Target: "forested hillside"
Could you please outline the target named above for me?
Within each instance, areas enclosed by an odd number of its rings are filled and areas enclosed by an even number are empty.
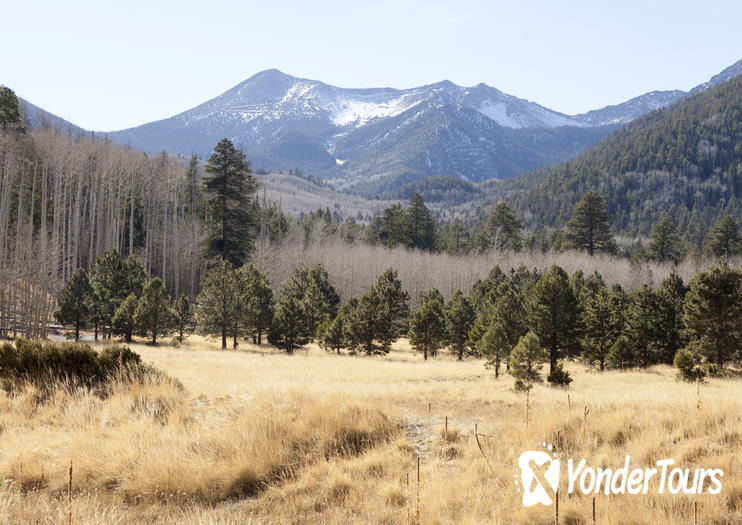
[[[710,90],[696,94],[670,107],[658,110],[635,120],[576,159],[551,168],[534,171],[499,189],[507,188],[514,205],[531,223],[559,227],[566,222],[575,204],[586,191],[595,190],[607,199],[608,210],[614,217],[612,228],[615,233],[647,234],[662,213],[668,213],[688,240],[698,244],[712,224],[728,213],[738,219],[742,216],[739,201],[742,190],[742,77],[737,77]]]

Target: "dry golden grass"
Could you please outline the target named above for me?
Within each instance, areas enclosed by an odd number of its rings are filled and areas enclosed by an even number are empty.
[[[420,516],[421,523],[553,523],[553,507],[523,508],[514,482],[519,454],[542,441],[556,443],[563,457],[586,458],[592,465],[619,466],[627,453],[639,467],[669,456],[685,467],[723,468],[723,492],[716,496],[650,495],[597,497],[597,523],[693,523],[693,502],[698,501],[699,523],[742,523],[742,470],[735,456],[742,445],[742,383],[737,380],[713,380],[701,386],[701,409],[697,410],[696,386],[677,381],[671,368],[657,367],[644,371],[596,373],[576,363],[567,365],[575,380],[569,391],[538,385],[531,391],[528,428],[524,425],[525,397],[511,392],[512,378],[497,379],[476,360],[457,362],[447,355],[425,362],[401,341],[386,358],[369,358],[327,354],[313,346],[290,357],[272,349],[243,344],[238,351],[219,351],[214,343],[195,336],[183,347],[133,345],[146,361],[183,382],[183,391],[169,384],[123,385],[105,400],[83,391],[59,391],[47,400],[30,388],[15,396],[0,395],[0,479],[0,517],[7,523],[66,523],[68,510],[66,486],[69,461],[73,461],[73,523],[405,523],[418,512],[416,461],[421,457]],[[560,523],[590,523],[590,497],[564,495],[560,502]],[[490,470],[473,437],[475,423],[483,436],[479,438],[495,473]],[[428,402],[431,406],[431,431],[428,435]],[[590,408],[586,423],[583,414],[585,404]],[[443,432],[446,415],[450,431]]]

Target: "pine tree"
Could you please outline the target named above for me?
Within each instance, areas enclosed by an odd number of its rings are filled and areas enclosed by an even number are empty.
[[[522,225],[522,221],[508,205],[504,202],[499,202],[493,209],[483,230],[478,237],[478,241],[479,245],[482,250],[491,250],[502,251],[506,250],[515,251],[520,251],[522,247],[522,237],[521,233]]]
[[[166,335],[172,326],[172,313],[170,309],[170,298],[168,293],[161,278],[155,277],[147,283],[144,287],[135,312],[135,322],[139,332],[143,335],[150,335],[152,340],[152,344],[157,345],[157,335]]]
[[[575,206],[571,217],[567,224],[567,237],[570,244],[573,248],[584,250],[591,256],[596,252],[613,252],[615,248],[615,243],[609,231],[609,223],[611,218],[606,211],[606,202],[600,195],[593,191],[588,191]]]
[[[74,273],[59,293],[57,297],[58,310],[54,314],[57,321],[64,325],[73,325],[75,333],[75,341],[79,341],[80,330],[86,327],[90,319],[92,310],[91,305],[93,298],[93,289],[91,285],[87,274],[84,269],[78,268]]]
[[[326,318],[317,328],[316,338],[325,350],[335,351],[339,354],[344,343],[343,320],[340,312],[334,319]]]
[[[457,255],[462,255],[468,253],[469,249],[470,237],[469,231],[465,227],[461,219],[457,217],[450,225],[445,236],[445,251],[450,254]]]
[[[253,198],[256,186],[249,163],[242,152],[235,149],[231,141],[224,139],[217,144],[205,168],[207,175],[202,178],[205,196],[208,235],[205,240],[205,255],[208,260],[217,257],[238,267],[242,265],[252,249],[255,237],[256,219],[255,202]]]
[[[137,325],[135,317],[138,301],[137,297],[132,292],[124,301],[115,312],[112,322],[113,328],[113,334],[122,335],[127,343],[131,343],[133,334],[137,331]]]
[[[392,343],[398,339],[402,334],[410,312],[409,305],[409,295],[403,288],[396,270],[390,268],[381,275],[376,283],[375,290],[381,305],[380,314],[378,318],[375,337],[379,342],[383,353],[388,353]]]
[[[508,341],[507,332],[500,322],[496,322],[490,325],[482,337],[478,345],[480,352],[486,359],[485,364],[485,368],[494,368],[495,372],[495,377],[498,378],[501,362],[508,359],[512,347]]]
[[[17,97],[13,90],[5,86],[0,86],[0,128],[3,132],[7,131],[24,132],[22,121],[19,110],[19,106]]]
[[[631,344],[626,336],[621,336],[613,343],[606,359],[606,367],[613,369],[626,369],[635,366],[635,356]]]
[[[260,272],[252,263],[248,263],[239,270],[246,289],[244,312],[246,317],[245,322],[248,332],[253,334],[254,343],[262,344],[262,336],[271,324],[275,311],[274,293],[264,273]]]
[[[504,289],[500,286],[506,282],[508,278],[498,265],[497,265],[490,270],[486,280],[477,280],[473,286],[472,291],[472,298],[474,306],[478,314],[482,313],[494,303],[499,297]]]
[[[433,250],[436,239],[436,222],[419,194],[415,193],[410,200],[409,205],[406,211],[406,219],[408,232],[408,240],[407,247],[425,250]]]
[[[172,308],[173,316],[173,325],[178,333],[178,340],[183,343],[185,334],[191,332],[193,328],[194,316],[194,308],[186,295],[182,294],[178,300],[174,302]]]
[[[635,290],[631,295],[631,301],[626,320],[627,333],[637,365],[645,367],[658,363],[661,359],[660,344],[662,336],[662,327],[659,321],[658,314],[660,307],[658,294],[650,287],[644,285],[639,289]]]
[[[513,289],[509,287],[500,297],[494,305],[493,314],[493,319],[495,323],[500,324],[505,331],[506,338],[510,349],[514,347],[522,336],[526,334],[528,330],[528,322],[526,309],[520,294]]]
[[[474,309],[469,298],[464,295],[460,290],[456,290],[444,309],[447,339],[452,351],[457,354],[458,360],[462,360],[463,356],[467,349],[467,343],[472,326],[475,314]]]
[[[541,346],[539,339],[534,332],[530,331],[521,338],[510,354],[508,371],[516,380],[516,389],[521,390],[526,390],[530,389],[532,383],[541,381],[540,372],[543,362],[547,359],[548,355],[547,351]]]
[[[725,260],[742,253],[742,236],[740,235],[739,226],[731,216],[727,215],[718,221],[713,230],[709,233],[704,241],[704,250],[711,256]]]
[[[359,302],[357,298],[350,298],[343,306],[335,317],[336,318],[326,320],[323,326],[318,327],[318,340],[322,343],[325,348],[333,349],[339,352],[344,345],[351,346],[347,341],[347,327],[353,314],[358,306]]]
[[[343,329],[346,342],[352,353],[361,351],[369,355],[389,353],[389,348],[378,342],[381,320],[384,313],[385,306],[377,288],[373,287],[366,291],[348,317]]]
[[[575,354],[579,348],[579,314],[578,305],[567,274],[560,266],[553,265],[549,271],[540,278],[533,290],[529,310],[529,319],[532,326],[539,339],[549,351],[550,374],[556,369],[558,359],[565,356]]]
[[[131,255],[125,259],[115,250],[111,250],[102,253],[94,262],[91,270],[90,279],[95,293],[96,307],[100,322],[104,326],[111,326],[114,314],[123,301],[132,293],[138,297],[141,295],[146,278],[144,267],[140,260]]]
[[[340,298],[338,292],[330,282],[327,272],[322,265],[318,265],[310,271],[308,276],[309,282],[305,294],[305,302],[310,332],[314,335],[319,324],[325,319],[334,319],[337,315],[340,302]]]
[[[670,275],[663,280],[657,292],[659,309],[656,315],[659,323],[659,336],[658,345],[660,361],[667,364],[672,364],[676,353],[687,344],[683,321],[683,309],[685,296],[689,289],[674,269]]]
[[[198,323],[205,334],[212,335],[221,335],[222,349],[227,349],[226,341],[228,333],[235,324],[240,321],[240,316],[242,312],[242,299],[237,274],[228,261],[220,261],[203,276],[201,282],[201,289],[197,301],[198,305],[197,316]]]
[[[410,319],[409,334],[409,339],[412,346],[416,351],[423,353],[424,360],[428,360],[428,355],[435,355],[438,349],[444,344],[446,337],[445,320],[443,310],[443,302],[434,294],[429,294],[429,296],[413,314]]]
[[[400,204],[396,203],[388,208],[384,209],[382,216],[377,224],[372,224],[367,232],[370,241],[374,236],[382,245],[392,248],[400,245],[407,246],[411,244],[409,224],[407,214]]]
[[[596,294],[587,296],[582,313],[584,332],[582,343],[583,349],[583,357],[587,363],[596,365],[601,372],[605,369],[606,360],[613,344],[623,331],[623,320],[620,315],[615,309],[616,304],[607,292],[601,290]]]
[[[660,261],[670,261],[677,264],[681,259],[683,255],[682,241],[678,232],[669,215],[665,214],[654,226],[650,234],[650,242],[647,248],[647,253],[649,258]]]
[[[313,335],[310,330],[304,305],[299,292],[294,284],[290,281],[284,285],[278,305],[268,336],[269,342],[275,346],[285,350],[290,356],[298,348],[308,343]]]
[[[690,284],[690,290],[686,296],[683,319],[686,327],[686,333],[689,339],[689,346],[696,354],[704,357],[722,367],[730,360],[739,357],[742,350],[742,327],[739,322],[742,317],[742,273],[725,265],[715,267],[708,271],[697,274]]]

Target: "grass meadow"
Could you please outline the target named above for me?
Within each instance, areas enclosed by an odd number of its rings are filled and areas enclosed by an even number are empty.
[[[554,523],[554,506],[523,508],[515,479],[519,454],[543,441],[554,443],[561,457],[585,458],[593,465],[621,465],[627,453],[638,466],[652,465],[659,458],[672,457],[681,467],[723,468],[723,489],[720,495],[676,495],[596,496],[596,523],[693,524],[695,503],[698,523],[742,523],[742,464],[736,455],[742,445],[742,382],[736,379],[712,379],[699,386],[678,381],[669,366],[624,372],[594,372],[575,362],[567,365],[575,380],[569,391],[536,384],[528,398],[528,422],[526,426],[526,396],[512,392],[512,377],[495,378],[476,358],[458,362],[446,353],[425,362],[402,339],[388,356],[369,358],[326,353],[313,345],[290,357],[270,347],[241,343],[239,350],[219,351],[216,343],[194,335],[181,347],[131,345],[146,361],[176,380],[116,385],[105,395],[63,387],[43,392],[30,387],[13,395],[0,393],[0,514],[4,523],[217,524],[268,523],[468,523],[523,524]],[[592,498],[566,494],[566,475],[562,475],[559,523],[592,523]],[[477,426],[481,451],[473,434]]]

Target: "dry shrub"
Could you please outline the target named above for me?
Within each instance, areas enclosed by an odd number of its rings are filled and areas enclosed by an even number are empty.
[[[385,484],[381,487],[380,492],[383,497],[386,504],[397,507],[405,505],[406,501],[406,497],[402,488],[398,484],[391,482]]]
[[[353,488],[353,481],[343,473],[335,472],[327,481],[327,500],[330,505],[340,505],[350,493]]]

